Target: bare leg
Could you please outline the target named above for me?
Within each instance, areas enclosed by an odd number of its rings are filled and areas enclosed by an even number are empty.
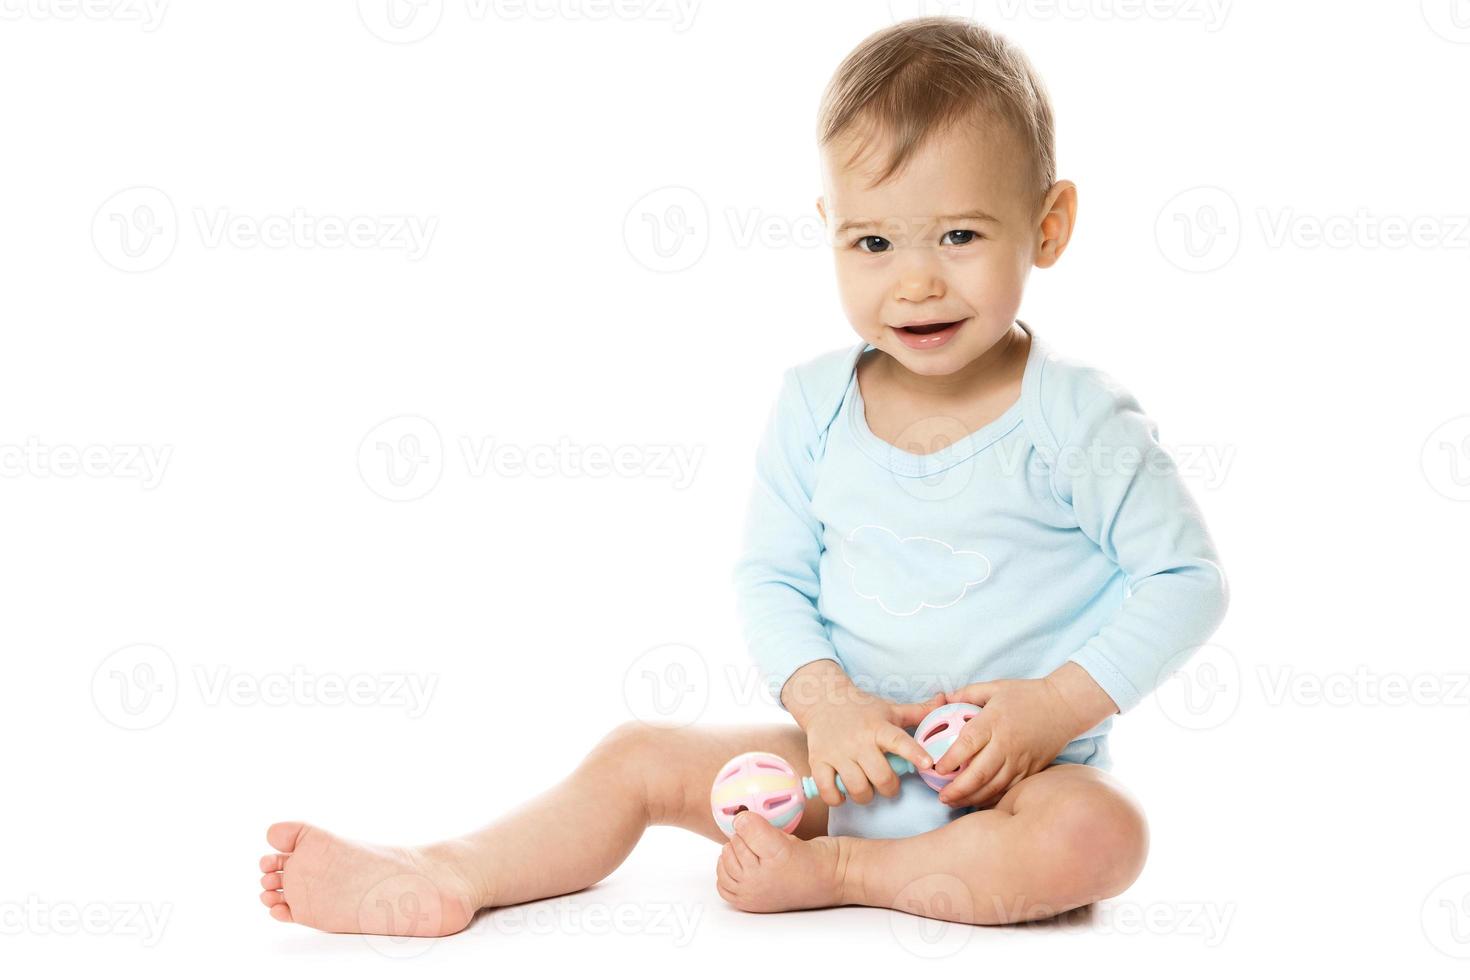
[[[720,766],[742,752],[769,751],[786,758],[801,775],[808,775],[805,734],[795,725],[659,727],[632,721],[611,732],[567,780],[456,843],[464,868],[481,882],[487,905],[509,905],[578,891],[600,881],[622,864],[649,825],[678,825],[724,844],[726,840],[709,811],[709,792]],[[819,799],[808,803],[799,826],[800,835],[808,838],[826,834],[826,807]]]
[[[678,825],[721,843],[726,841],[708,810],[708,791],[722,763],[745,751],[768,751],[783,756],[802,776],[809,775],[804,732],[793,724],[672,727],[630,722],[615,729],[561,782],[471,834],[421,847],[384,847],[347,840],[301,821],[271,825],[266,838],[278,852],[261,858],[263,900],[275,918],[334,932],[435,936],[462,931],[479,908],[514,904],[575,892],[601,880],[622,863],[650,824]],[[826,835],[827,806],[817,799],[809,802],[796,834],[805,840]],[[824,838],[829,862],[835,867],[836,839]]]
[[[737,837],[724,849],[717,874],[720,893],[743,910],[762,912],[827,905],[853,904],[898,909],[929,917],[978,924],[996,924],[1046,918],[1122,892],[1139,876],[1147,853],[1148,829],[1139,805],[1115,779],[1097,768],[1063,764],[1038,772],[1010,789],[994,807],[967,814],[934,831],[894,841],[836,837],[840,856],[834,879],[815,886],[800,843],[791,841],[759,817],[740,817]]]

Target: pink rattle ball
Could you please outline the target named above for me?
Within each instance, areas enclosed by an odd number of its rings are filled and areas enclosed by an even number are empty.
[[[973,704],[958,702],[944,705],[928,713],[914,731],[914,736],[936,764],[955,741],[963,727],[980,712],[981,708]],[[932,768],[919,771],[919,775],[929,787],[937,791],[943,790],[966,767],[962,764],[959,769],[946,775],[937,774]]]
[[[806,798],[801,778],[785,760],[774,754],[756,751],[742,754],[732,759],[723,766],[713,783],[710,796],[711,810],[716,823],[727,837],[734,837],[734,816],[743,808],[758,814],[788,834],[794,834],[802,815]]]

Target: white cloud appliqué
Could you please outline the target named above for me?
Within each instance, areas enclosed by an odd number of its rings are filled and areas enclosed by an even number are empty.
[[[901,537],[881,525],[868,524],[855,527],[842,541],[842,559],[852,570],[852,585],[859,596],[876,601],[885,611],[898,616],[910,616],[925,608],[942,608],[956,603],[973,586],[983,583],[990,575],[991,563],[984,555],[974,551],[958,550],[940,540],[923,536]]]

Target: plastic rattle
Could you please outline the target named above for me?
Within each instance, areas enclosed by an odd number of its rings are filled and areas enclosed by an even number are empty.
[[[761,815],[774,826],[788,833],[794,833],[800,821],[806,800],[817,797],[820,793],[813,777],[799,777],[787,761],[771,752],[748,752],[732,759],[722,768],[711,789],[711,810],[717,824],[727,837],[734,835],[734,817],[740,810],[750,810]],[[914,772],[915,768],[907,759],[888,753],[887,758],[894,771],[901,775]],[[840,777],[835,780],[840,793],[848,794]]]
[[[956,702],[939,707],[927,714],[915,730],[914,737],[936,763],[953,744],[963,727],[980,712],[981,708],[971,703]],[[919,775],[930,788],[940,791],[966,768],[963,763],[958,769],[947,775],[938,774],[931,769],[919,771]]]
[[[783,832],[794,834],[803,814],[806,801],[820,795],[814,777],[800,777],[786,760],[775,754],[757,751],[740,754],[722,767],[711,788],[711,811],[717,825],[728,838],[734,836],[734,816],[742,810],[755,811]],[[915,737],[934,760],[953,744],[960,728],[981,709],[972,704],[956,703],[942,706],[929,713],[915,730]],[[918,771],[910,761],[892,753],[884,753],[891,767],[900,776],[917,772],[932,789],[939,790],[949,783],[963,768],[948,776],[934,776],[928,771]],[[834,782],[845,797],[848,791],[838,775]]]

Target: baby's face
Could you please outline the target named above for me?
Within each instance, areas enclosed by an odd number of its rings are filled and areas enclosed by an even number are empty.
[[[822,153],[824,196],[817,201],[834,254],[842,305],[855,330],[865,340],[916,374],[937,377],[958,373],[1008,334],[1018,310],[1031,266],[1051,264],[1065,245],[1076,197],[1069,182],[1060,182],[1042,199],[1027,183],[1028,170],[1020,141],[1008,127],[961,125],[928,140],[900,171],[881,186],[869,187],[882,162],[878,140],[851,169],[844,166],[855,142],[840,143]],[[959,321],[958,326],[927,334],[903,327],[914,322]],[[1061,216],[1054,214],[1059,194],[1065,198]]]

